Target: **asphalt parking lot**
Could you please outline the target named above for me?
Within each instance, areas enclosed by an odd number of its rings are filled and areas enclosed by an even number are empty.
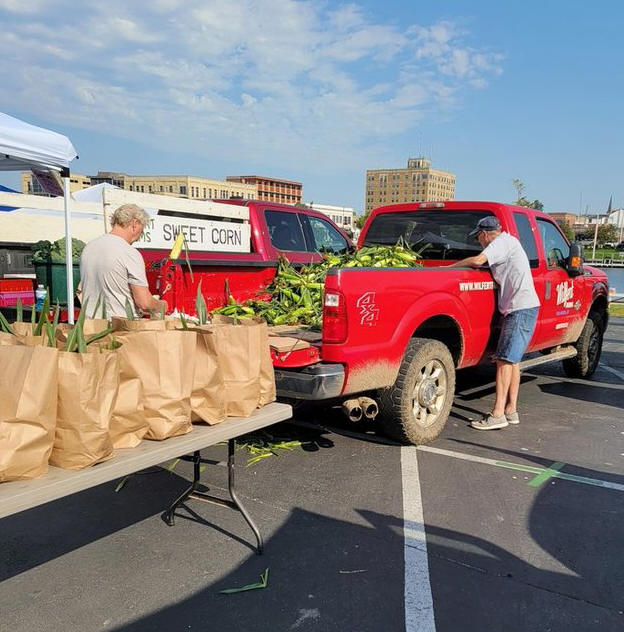
[[[467,422],[488,409],[494,393],[490,368],[460,373],[454,411],[441,438],[419,449],[394,445],[367,427],[348,425],[334,412],[324,411],[277,426],[275,433],[302,441],[305,446],[245,467],[246,454],[239,453],[236,471],[239,493],[264,534],[267,549],[261,557],[253,552],[253,535],[239,515],[225,508],[193,501],[180,511],[173,528],[159,519],[164,507],[185,487],[189,466],[180,462],[173,471],[158,468],[132,477],[119,492],[110,483],[0,521],[0,611],[3,631],[39,631],[264,630],[377,631],[519,631],[598,630],[608,632],[624,628],[624,361],[624,318],[613,319],[606,335],[601,366],[591,381],[566,379],[557,365],[545,365],[523,374],[519,426],[491,432],[472,431]],[[226,468],[217,463],[204,472],[214,492],[226,487]],[[269,568],[267,588],[228,595],[218,591],[255,582]],[[217,446],[203,454],[215,462],[225,459],[225,447]]]

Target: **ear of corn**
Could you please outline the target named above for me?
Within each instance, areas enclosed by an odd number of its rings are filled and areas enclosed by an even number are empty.
[[[6,318],[2,313],[0,310],[0,331],[14,335],[15,335],[15,333],[8,322]],[[33,310],[34,312],[34,307]]]
[[[102,295],[101,292],[98,296],[98,298],[93,311],[92,314],[92,318],[98,318],[98,310],[100,306],[102,299]]]
[[[46,291],[46,295],[43,304],[42,309],[40,313],[39,318],[35,326],[33,331],[33,335],[37,336],[41,335],[44,323],[49,320],[50,303],[49,292],[50,291]],[[35,311],[33,308],[33,312]]]
[[[196,313],[199,320],[199,325],[205,325],[208,319],[207,312],[207,307],[204,298],[202,294],[201,289],[202,280],[200,280],[198,284],[195,304],[196,308]]]
[[[125,306],[126,316],[128,320],[134,320],[135,318],[135,314],[133,309],[128,298],[126,296]]]
[[[270,300],[248,300],[240,303],[228,292],[227,305],[212,311],[238,319],[259,315],[272,325],[302,325],[317,329],[321,328],[324,281],[327,271],[333,267],[420,267],[419,258],[420,253],[411,249],[404,241],[400,240],[395,246],[383,246],[365,247],[356,252],[343,255],[325,254],[321,262],[295,269],[285,257],[279,259],[275,278],[267,290],[271,295]]]
[[[86,342],[84,338],[84,333],[83,329],[85,317],[87,312],[88,300],[84,302],[84,303],[80,311],[77,321],[69,332],[67,338],[66,347],[66,351],[71,352],[76,350],[81,353],[86,353]]]

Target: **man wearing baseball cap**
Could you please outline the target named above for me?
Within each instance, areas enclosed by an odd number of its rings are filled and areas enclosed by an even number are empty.
[[[475,229],[468,234],[475,235],[483,250],[480,254],[454,263],[450,267],[480,267],[487,263],[498,288],[498,309],[502,316],[500,336],[495,356],[496,366],[496,400],[491,412],[481,420],[471,422],[472,427],[479,430],[490,430],[503,428],[510,424],[519,424],[517,402],[520,380],[519,364],[535,330],[540,302],[535,290],[528,258],[518,239],[502,230],[498,219],[494,216],[487,216],[479,220]]]

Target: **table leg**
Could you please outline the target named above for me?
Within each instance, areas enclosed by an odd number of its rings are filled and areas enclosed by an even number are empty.
[[[228,439],[228,459],[227,463],[228,473],[228,489],[231,500],[219,498],[203,492],[199,492],[200,470],[201,459],[199,450],[192,456],[194,476],[190,486],[181,494],[161,516],[168,526],[174,526],[174,514],[177,508],[187,500],[192,499],[228,507],[240,512],[254,533],[257,543],[257,553],[262,554],[264,547],[262,536],[250,515],[236,494],[235,485],[235,473],[234,469],[235,459],[235,439]]]
[[[200,470],[201,458],[200,451],[195,451],[192,457],[193,467],[193,480],[191,484],[170,506],[162,515],[161,517],[168,526],[174,526],[175,522],[174,514],[176,509],[190,497],[193,492],[195,492],[199,484],[200,476]]]

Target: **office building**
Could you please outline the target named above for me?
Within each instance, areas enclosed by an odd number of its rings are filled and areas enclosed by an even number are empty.
[[[419,201],[442,201],[455,199],[455,174],[431,168],[431,161],[423,157],[408,159],[407,168],[375,169],[366,171],[365,212],[369,212],[379,206],[393,203]]]
[[[250,184],[230,182],[186,175],[125,175],[123,188],[127,190],[162,195],[167,195],[192,199],[212,199],[219,198],[226,199],[232,197],[241,197],[245,199],[253,199],[257,197],[257,188]]]
[[[355,212],[353,208],[349,207],[311,203],[307,205],[312,209],[324,214],[330,218],[337,225],[345,230],[353,230],[354,226]]]
[[[260,200],[290,204],[300,204],[302,200],[302,183],[298,182],[263,176],[251,175],[241,175],[237,176],[227,176],[225,181],[244,183],[257,187],[258,199]]]
[[[121,172],[99,171],[96,175],[88,176],[72,173],[70,180],[72,192],[102,183],[108,183],[126,190],[194,199],[206,199],[240,197],[247,199],[255,199],[258,191],[254,185],[185,175],[131,175]],[[46,195],[31,172],[22,172],[22,192],[38,195]]]

